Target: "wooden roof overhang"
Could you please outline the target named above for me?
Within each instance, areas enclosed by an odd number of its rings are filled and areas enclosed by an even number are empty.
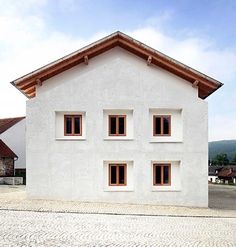
[[[222,83],[190,67],[185,65],[146,45],[118,31],[104,38],[81,49],[55,61],[32,72],[11,82],[13,85],[29,98],[32,98],[36,96],[36,85],[42,85],[42,83],[48,79],[81,63],[85,63],[88,64],[88,60],[117,46],[118,46],[146,60],[148,65],[153,64],[166,70],[190,82],[193,86],[198,88],[199,97],[203,99],[207,97],[223,85]]]

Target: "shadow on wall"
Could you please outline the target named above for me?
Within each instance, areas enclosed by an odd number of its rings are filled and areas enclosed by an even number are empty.
[[[26,185],[26,169],[15,169],[15,177],[23,177],[23,184]]]

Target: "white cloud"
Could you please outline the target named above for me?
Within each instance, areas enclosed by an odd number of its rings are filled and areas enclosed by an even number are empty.
[[[25,114],[25,97],[18,92],[9,82],[33,70],[86,45],[108,34],[107,32],[99,32],[95,34],[89,39],[71,36],[67,34],[55,31],[50,33],[44,20],[44,9],[47,5],[47,1],[36,0],[4,1],[0,0],[0,66],[1,70],[0,77],[0,117],[16,116]],[[234,102],[232,98],[236,99],[236,94],[231,83],[236,77],[236,53],[231,49],[217,49],[215,43],[209,38],[200,38],[195,34],[188,35],[185,29],[186,36],[179,39],[168,34],[162,29],[153,28],[149,26],[145,28],[141,28],[134,30],[124,30],[127,34],[156,49],[217,79],[226,82],[224,90],[218,93],[221,105],[224,109],[231,106]],[[235,127],[225,129],[221,130],[222,120],[222,115],[217,115],[221,111],[215,108],[219,106],[212,106],[210,101],[210,109],[215,111],[217,117],[210,117],[210,139],[229,139],[236,138],[236,131]],[[151,18],[145,23],[156,22],[162,22],[171,17],[172,12],[169,12],[159,19]],[[230,121],[233,116],[229,114],[220,113],[224,115],[224,121]],[[72,7],[74,1],[69,1]],[[23,11],[20,5],[24,5]]]
[[[152,16],[147,19],[144,23],[145,26],[154,27],[158,28],[158,29],[163,31],[163,27],[165,27],[166,22],[167,22],[173,19],[174,15],[175,15],[175,11],[172,9],[164,9],[166,10],[162,10],[156,13],[156,16]]]
[[[224,81],[228,81],[233,78],[235,78],[236,72],[236,53],[230,50],[217,50],[214,45],[210,39],[204,39],[196,37],[189,37],[187,36],[181,40],[178,40],[175,38],[165,34],[164,32],[156,30],[153,28],[145,28],[128,32],[131,36],[156,49],[190,66],[218,79]]]
[[[101,32],[96,34],[89,39],[75,38],[64,33],[56,32],[49,33],[46,23],[44,21],[42,8],[46,5],[46,1],[36,0],[20,1],[16,2],[10,1],[7,3],[0,0],[0,66],[1,70],[0,77],[0,117],[8,117],[21,115],[25,115],[25,104],[26,98],[13,87],[9,82],[31,71],[80,48],[102,37],[104,33]],[[32,8],[36,9],[34,16],[31,12]],[[24,3],[23,11],[21,7]]]

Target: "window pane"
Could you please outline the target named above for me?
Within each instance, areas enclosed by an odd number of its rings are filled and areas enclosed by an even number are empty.
[[[125,134],[125,118],[123,117],[119,117],[119,134]]]
[[[110,117],[110,134],[116,134],[116,117]]]
[[[116,170],[116,166],[110,166],[110,184],[116,184],[117,178]]]
[[[66,117],[66,134],[72,134],[72,118],[70,117]]]
[[[168,166],[164,166],[164,177],[163,182],[164,184],[168,184],[169,182],[169,167]]]
[[[125,166],[119,166],[119,184],[125,184]]]
[[[161,166],[155,166],[155,175],[154,179],[155,179],[154,183],[157,184],[161,184]]]
[[[81,120],[80,122],[81,118],[79,117],[75,117],[74,120],[74,133],[76,134],[80,134],[80,130]]]
[[[164,117],[163,120],[163,126],[164,124],[163,132],[164,130],[163,134],[169,134],[170,132],[170,118],[168,117]]]
[[[155,117],[154,126],[154,134],[161,134],[161,118],[159,117]]]

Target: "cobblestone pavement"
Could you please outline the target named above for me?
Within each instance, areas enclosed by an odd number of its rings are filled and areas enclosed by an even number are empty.
[[[204,218],[182,217],[150,216],[104,215],[79,214],[69,213],[57,213],[10,211],[0,211],[0,246],[8,247],[12,246],[23,247],[29,246],[45,247],[64,246],[62,247],[84,246],[178,246],[236,246],[236,220],[228,218]]]

